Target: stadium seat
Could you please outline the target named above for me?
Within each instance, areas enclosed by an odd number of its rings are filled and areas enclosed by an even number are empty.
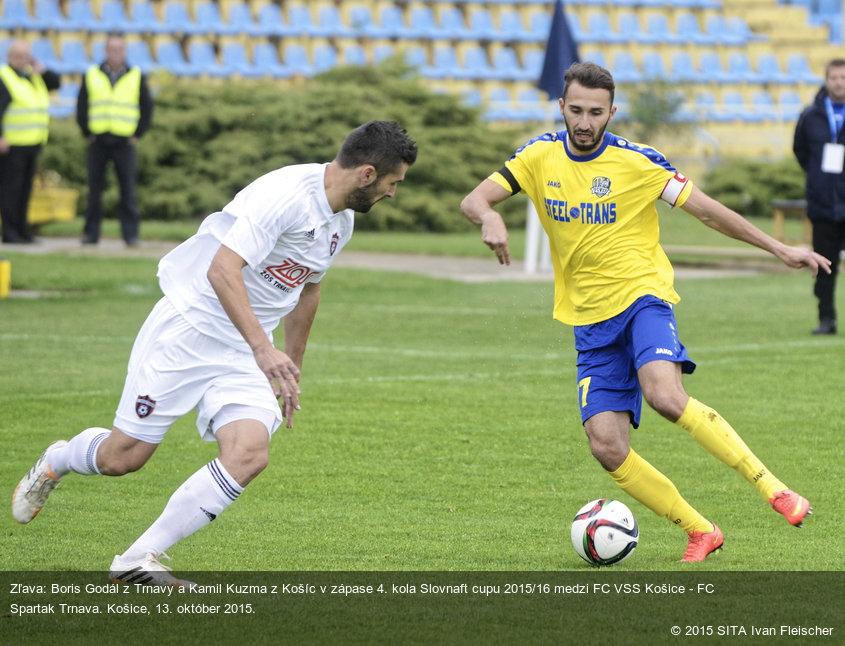
[[[374,29],[373,37],[382,38],[389,38],[408,39],[413,37],[412,29],[406,24],[400,7],[393,4],[383,6],[378,15],[379,17],[378,24]]]
[[[334,46],[330,44],[322,44],[315,47],[313,59],[313,64],[315,73],[321,73],[338,66],[338,53]]]
[[[0,29],[11,31],[18,29],[35,30],[39,30],[42,28],[30,13],[28,5],[24,0],[5,0],[0,18]],[[1,62],[5,63],[5,59]]]
[[[617,43],[622,43],[626,41],[626,36],[618,33],[614,30],[606,13],[602,12],[598,13],[593,13],[589,15],[587,31],[590,42]]]
[[[191,35],[199,33],[196,25],[190,15],[186,4],[180,0],[165,0],[163,7],[163,23],[169,33],[176,34]]]
[[[483,115],[486,120],[491,121],[515,121],[519,119],[513,107],[509,90],[504,87],[494,87],[488,92],[487,103],[488,106]]]
[[[314,28],[317,35],[330,38],[351,37],[355,36],[355,31],[344,23],[342,19],[337,6],[333,5],[325,5],[320,8],[318,12],[318,19]]]
[[[255,45],[254,52],[254,68],[264,76],[268,75],[277,78],[287,78],[291,76],[290,70],[280,63],[277,51],[274,45],[270,43],[264,42]]]
[[[185,58],[180,43],[169,39],[158,42],[155,48],[156,52],[156,60],[159,66],[164,68],[173,74],[179,76],[197,76],[200,72],[187,62]]]
[[[431,7],[423,5],[415,7],[410,11],[408,23],[411,38],[416,39],[433,39],[441,37],[441,33],[433,12]]]
[[[756,90],[751,97],[751,106],[755,120],[768,121],[774,121],[779,120],[779,113],[769,92],[762,90]]]
[[[221,50],[221,63],[222,67],[232,73],[237,74],[246,78],[256,78],[264,75],[263,71],[255,66],[250,61],[246,49],[242,42],[229,42],[222,45]]]
[[[251,10],[247,2],[237,1],[229,5],[228,16],[228,23],[235,33],[242,34],[252,37],[268,36],[272,34],[266,32],[264,28],[258,26],[253,18]]]
[[[781,70],[779,62],[776,56],[771,53],[761,53],[757,58],[757,69],[763,83],[786,84],[794,82],[789,76]]]
[[[704,46],[715,45],[719,41],[712,34],[703,32],[700,28],[698,18],[693,13],[685,12],[678,15],[676,19],[677,34],[683,42]]]
[[[641,44],[655,44],[660,41],[660,38],[651,32],[647,32],[642,29],[638,15],[631,11],[626,11],[619,14],[617,19],[620,34],[625,35],[632,43]]]
[[[143,74],[149,74],[157,68],[148,45],[145,41],[141,40],[136,41],[132,41],[127,44],[127,62],[131,65],[138,66]]]
[[[482,40],[483,38],[474,34],[467,26],[464,20],[461,10],[456,7],[447,7],[440,12],[440,18],[437,38],[453,39],[460,40],[471,39]]]
[[[496,78],[509,81],[532,80],[523,69],[514,50],[508,47],[502,47],[494,52],[492,58],[492,68],[496,74]]]
[[[701,90],[696,93],[693,104],[695,113],[698,119],[704,121],[709,121],[720,120],[721,111],[712,92],[705,90]]]
[[[530,36],[526,31],[521,14],[515,9],[502,9],[499,15],[499,28],[496,36],[499,40],[508,41],[523,41],[530,40]]]
[[[377,33],[377,27],[370,7],[366,5],[357,5],[350,8],[349,19],[349,25],[352,30],[358,34],[369,37],[376,37]]]
[[[418,45],[414,45],[404,49],[402,53],[405,63],[413,68],[421,70],[421,69],[429,64],[428,56],[424,47]]]
[[[549,115],[549,110],[547,102],[541,92],[533,88],[526,88],[519,91],[517,95],[517,107],[519,114],[520,121],[545,121]]]
[[[268,36],[282,37],[294,34],[289,26],[285,21],[279,6],[275,4],[266,4],[259,9],[256,18],[257,28],[262,36]]]
[[[284,45],[282,52],[283,63],[290,71],[293,76],[304,76],[309,77],[314,75],[314,67],[311,62],[305,49],[302,45],[294,42],[289,42]]]
[[[723,45],[734,46],[744,45],[747,42],[745,36],[732,32],[730,29],[726,19],[721,13],[708,16],[706,20],[706,32],[707,36],[712,37],[715,43]]]
[[[743,40],[743,42],[765,41],[769,39],[764,35],[754,33],[743,18],[738,16],[728,18],[727,22],[728,30],[738,38]]]
[[[489,10],[483,7],[473,9],[469,14],[468,19],[468,29],[473,39],[480,40],[502,40],[503,31],[497,27]]]
[[[59,119],[69,118],[75,115],[78,96],[80,87],[79,83],[73,82],[63,82],[53,97],[49,109],[49,113],[52,118]]]
[[[57,30],[61,31],[66,29],[66,19],[57,0],[36,0],[34,8],[33,21],[33,25],[41,25],[41,29],[50,30]]]
[[[700,56],[700,69],[707,79],[717,83],[730,83],[739,82],[740,79],[736,78],[724,68],[720,56],[716,51],[710,50],[704,50]]]
[[[432,55],[432,61],[431,65],[423,65],[420,69],[421,74],[425,77],[431,79],[440,79],[453,78],[455,72],[460,66],[457,54],[453,46],[448,44],[439,44],[434,47]]]
[[[499,78],[497,71],[490,66],[485,50],[480,46],[470,44],[463,50],[462,61],[462,66],[456,71],[456,78],[468,80],[490,80]]]
[[[390,44],[381,44],[374,47],[373,52],[373,61],[376,65],[380,63],[396,54],[394,46]]]
[[[613,64],[611,71],[616,82],[625,83],[641,83],[644,79],[632,55],[627,51],[619,51],[614,55]]]
[[[642,71],[643,75],[647,81],[652,80],[660,80],[668,78],[668,73],[665,67],[662,56],[658,51],[647,51],[642,54]]]
[[[195,5],[195,16],[196,32],[207,36],[220,35],[232,35],[236,34],[238,30],[223,19],[217,3],[211,0],[205,0]]]
[[[524,50],[522,57],[522,66],[524,73],[524,78],[533,82],[538,81],[541,75],[545,58],[545,49],[533,48]]]
[[[52,40],[48,38],[36,38],[30,45],[32,57],[39,61],[48,69],[54,69],[61,64],[60,60],[57,54]]]
[[[722,103],[724,110],[723,117],[719,120],[730,121],[742,121],[748,123],[762,122],[762,118],[757,116],[752,108],[746,104],[745,100],[741,92],[734,90],[726,90],[722,96]]]
[[[813,72],[806,56],[802,53],[793,53],[788,56],[787,61],[787,73],[794,81],[806,83],[819,84],[824,82],[824,77]]]
[[[105,37],[101,37],[95,39],[89,40],[89,44],[90,58],[97,63],[101,63],[106,60],[105,51]]]
[[[99,32],[104,30],[91,5],[87,0],[71,0],[67,6],[67,20],[65,24],[66,28],[73,31]]]
[[[214,77],[225,77],[230,76],[233,71],[219,63],[213,46],[210,41],[202,40],[193,40],[188,44],[187,59],[190,65],[194,67],[200,75],[206,75]]]
[[[84,74],[93,62],[88,56],[85,45],[83,41],[75,38],[67,38],[61,45],[61,55],[60,62],[55,63],[51,68],[54,72],[61,74]]]
[[[296,4],[289,7],[287,11],[288,20],[287,21],[292,33],[301,36],[314,37],[319,36],[323,33],[318,29],[313,20],[308,6]]]
[[[779,95],[778,103],[781,119],[785,121],[795,121],[799,117],[805,106],[798,92],[791,90],[782,90]]]
[[[699,71],[696,67],[692,56],[686,51],[679,51],[672,54],[671,61],[671,70],[669,74],[670,80],[681,83],[704,83],[710,80],[706,74]]]
[[[132,22],[127,15],[125,9],[123,2],[120,0],[105,0],[100,7],[100,23],[104,31],[131,32],[137,31]]]
[[[584,27],[583,27],[578,15],[573,13],[566,16],[568,26],[573,39],[579,44],[584,44],[596,42],[599,40]],[[526,32],[525,36],[519,40],[531,40],[532,38],[530,34]]]
[[[462,90],[460,94],[462,104],[468,107],[474,108],[481,107],[483,100],[481,91],[476,87],[472,86]]]
[[[728,72],[738,81],[748,83],[757,83],[762,82],[762,77],[754,70],[748,57],[744,51],[730,53],[728,61]]]
[[[601,50],[586,50],[581,52],[581,61],[590,61],[608,70],[608,66],[605,55]]]
[[[683,44],[684,40],[682,36],[675,32],[671,27],[665,13],[655,13],[650,16],[647,22],[647,33],[654,38],[660,43],[669,44]]]
[[[150,0],[137,0],[131,4],[131,21],[135,30],[140,33],[161,34],[166,32],[167,28],[161,21],[156,13],[154,6]]]

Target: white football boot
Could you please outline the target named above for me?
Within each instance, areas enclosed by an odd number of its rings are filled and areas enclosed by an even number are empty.
[[[50,444],[41,455],[38,460],[18,484],[12,496],[12,515],[18,523],[28,523],[36,516],[43,507],[49,495],[59,483],[61,478],[54,475],[48,461],[48,453],[52,450],[69,444],[64,440],[60,440]]]
[[[167,554],[163,552],[158,556],[152,553],[147,553],[142,558],[135,560],[124,560],[121,555],[116,555],[110,567],[109,574],[110,581],[114,583],[133,584],[141,584],[191,588],[197,585],[192,582],[178,579],[171,575],[172,568],[164,565],[159,561],[159,557],[171,560]]]

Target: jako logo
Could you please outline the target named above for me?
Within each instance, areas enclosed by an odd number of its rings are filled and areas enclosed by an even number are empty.
[[[664,355],[673,356],[673,352],[668,349],[664,348],[656,348],[655,353],[658,354]]]
[[[559,181],[553,180],[549,180],[546,185],[552,187],[557,188],[561,188],[561,184]]]

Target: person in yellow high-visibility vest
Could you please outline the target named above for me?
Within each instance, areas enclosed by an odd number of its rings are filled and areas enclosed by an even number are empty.
[[[113,33],[108,36],[105,47],[106,60],[102,64],[91,66],[87,71],[79,93],[77,104],[77,121],[87,141],[88,198],[82,243],[95,244],[99,241],[103,214],[102,199],[107,164],[110,160],[114,165],[119,185],[120,198],[118,208],[122,236],[128,246],[138,246],[140,215],[138,207],[136,187],[137,173],[137,141],[148,129],[151,121],[153,102],[144,76],[138,67],[129,66],[126,61],[126,41],[120,34]]]
[[[49,91],[59,87],[60,79],[58,75],[45,69],[44,65],[32,58],[29,45],[25,40],[17,39],[10,44],[7,55],[9,63],[0,67],[0,218],[2,222],[2,243],[32,243],[34,239],[27,223],[27,213],[36,167],[37,158],[48,137],[49,113]]]

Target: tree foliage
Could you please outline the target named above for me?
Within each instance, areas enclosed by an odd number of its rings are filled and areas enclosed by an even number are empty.
[[[282,87],[273,83],[189,83],[171,78],[155,79],[155,109],[152,128],[139,143],[139,201],[143,218],[166,220],[199,217],[222,208],[241,188],[260,175],[288,164],[331,161],[346,134],[355,126],[372,119],[397,120],[418,144],[420,156],[393,200],[385,200],[369,213],[356,215],[359,229],[449,231],[470,227],[459,211],[460,200],[501,163],[527,138],[513,129],[496,129],[481,121],[478,110],[464,107],[456,97],[433,93],[401,63],[394,60],[377,67],[339,67],[295,87]],[[41,167],[59,172],[64,182],[86,194],[85,145],[73,119],[51,124],[51,138],[42,156]],[[509,200],[501,206],[506,219],[512,224],[524,221],[524,200]],[[113,213],[118,199],[116,181],[111,178],[104,198],[107,213]]]

